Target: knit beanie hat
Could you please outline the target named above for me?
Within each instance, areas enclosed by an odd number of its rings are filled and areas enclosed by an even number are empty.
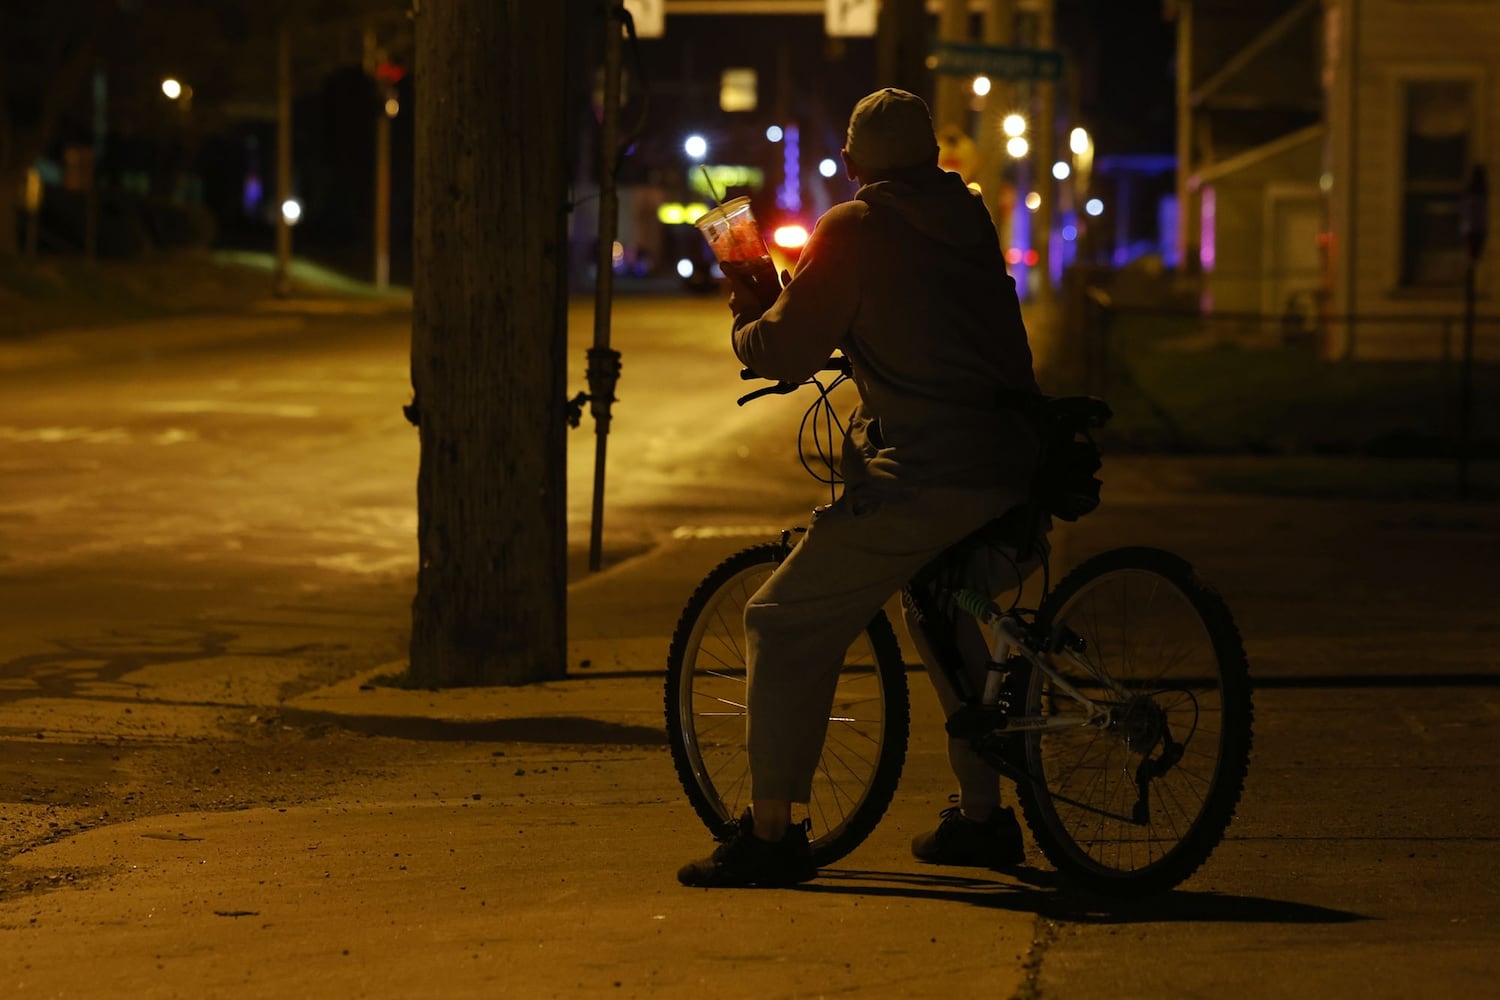
[[[845,148],[857,165],[866,170],[889,170],[917,165],[934,160],[938,150],[928,105],[919,97],[901,89],[885,88],[865,96],[855,105],[849,120]]]

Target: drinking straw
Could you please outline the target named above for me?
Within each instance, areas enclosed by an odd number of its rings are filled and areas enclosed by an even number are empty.
[[[721,207],[721,201],[715,191],[711,176],[707,170],[706,165],[700,164],[700,168],[705,179],[709,194],[714,203],[715,207]]]

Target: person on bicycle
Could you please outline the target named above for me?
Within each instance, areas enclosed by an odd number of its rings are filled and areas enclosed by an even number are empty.
[[[961,539],[1025,501],[1040,445],[1023,414],[996,401],[1004,392],[1039,393],[1018,298],[986,207],[957,174],[941,170],[930,112],[919,96],[889,87],[866,96],[853,108],[842,153],[848,177],[862,185],[854,198],[823,214],[786,285],[773,303],[758,302],[747,285],[730,278],[734,352],[742,362],[763,377],[798,383],[810,378],[838,349],[850,360],[859,398],[842,445],[843,495],[817,512],[803,539],[745,607],[749,684],[746,716],[752,806],[710,857],[683,866],[678,880],[692,886],[786,885],[814,877],[805,823],[791,825],[791,805],[809,801],[844,652],[883,604],[926,564]],[[959,806],[945,810],[939,827],[913,839],[913,854],[932,863],[1000,867],[1022,861],[1021,833],[1012,810],[999,808],[999,774],[961,742],[949,740],[949,756],[960,787]],[[919,649],[949,715],[961,704],[926,649]],[[1015,586],[1034,563],[989,582],[992,595]],[[983,643],[971,669],[983,670]]]

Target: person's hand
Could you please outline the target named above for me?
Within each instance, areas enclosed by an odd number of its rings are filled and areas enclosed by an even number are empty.
[[[724,274],[730,288],[729,306],[737,321],[743,317],[747,321],[756,319],[769,308],[770,303],[762,303],[752,287],[736,275],[726,270]],[[780,283],[783,288],[790,283],[791,277],[789,270],[783,269],[780,274]]]
[[[737,324],[743,321],[747,322],[756,319],[765,312],[767,305],[762,303],[749,284],[736,275],[727,270],[724,272],[730,291],[728,304]]]

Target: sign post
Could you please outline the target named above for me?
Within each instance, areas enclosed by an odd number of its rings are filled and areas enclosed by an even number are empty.
[[[1476,296],[1476,269],[1486,241],[1488,226],[1488,195],[1486,170],[1482,164],[1474,167],[1460,209],[1460,232],[1463,238],[1466,252],[1465,305],[1462,378],[1460,400],[1460,433],[1458,463],[1458,493],[1461,498],[1468,493],[1470,456],[1472,448],[1472,390]]]

